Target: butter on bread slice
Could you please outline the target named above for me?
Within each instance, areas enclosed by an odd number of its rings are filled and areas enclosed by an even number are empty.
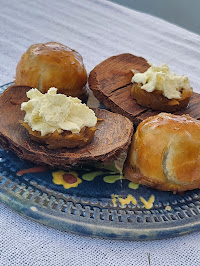
[[[44,145],[31,140],[26,130],[20,123],[24,119],[25,112],[20,110],[21,103],[28,100],[26,93],[31,88],[26,86],[10,86],[0,96],[0,145],[7,150],[11,150],[17,154],[20,158],[28,160],[41,165],[43,164],[52,167],[56,167],[66,169],[70,168],[75,165],[80,165],[93,163],[96,161],[108,164],[119,156],[122,152],[126,151],[130,143],[133,131],[133,127],[131,121],[123,116],[101,109],[94,109],[97,117],[103,121],[99,123],[93,142],[84,147],[71,149],[64,148],[55,150],[50,150]]]
[[[132,97],[131,90],[133,86],[131,81],[133,74],[132,69],[136,73],[140,72],[141,73],[145,72],[150,66],[146,59],[133,55],[129,53],[119,54],[120,55],[113,56],[105,60],[99,64],[90,72],[89,79],[89,84],[90,88],[93,92],[96,98],[105,105],[108,109],[112,111],[123,115],[129,118],[133,122],[134,126],[136,126],[145,119],[156,114],[160,113],[160,111],[155,111],[148,107],[144,107],[138,104],[136,100]],[[181,109],[178,113],[176,108],[172,105],[171,110],[167,110],[170,111],[175,112],[180,115],[184,114],[188,114],[196,119],[200,119],[200,108],[199,104],[200,100],[200,94],[193,92],[189,104],[186,109]],[[182,102],[180,107],[182,108],[188,104],[187,99]],[[172,101],[171,104],[175,104]]]

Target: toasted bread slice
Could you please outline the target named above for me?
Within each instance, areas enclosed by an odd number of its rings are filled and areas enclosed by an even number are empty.
[[[193,92],[192,93],[192,89],[188,90],[182,89],[181,94],[181,98],[179,99],[169,99],[164,96],[163,96],[162,92],[158,90],[154,90],[153,92],[148,92],[142,89],[141,90],[141,85],[136,83],[133,83],[133,85],[131,89],[131,93],[133,97],[141,106],[150,108],[154,110],[169,112],[175,112],[183,109],[187,107]]]
[[[17,154],[20,158],[28,160],[40,165],[44,164],[52,167],[56,167],[66,169],[70,168],[75,165],[80,165],[93,163],[97,161],[107,164],[117,158],[122,152],[126,151],[130,143],[133,131],[133,127],[130,120],[121,115],[112,113],[106,110],[98,109],[94,109],[96,116],[103,121],[98,124],[94,139],[91,143],[83,147],[71,149],[63,148],[54,150],[46,148],[46,145],[33,141],[30,137],[26,129],[21,125],[20,121],[23,121],[25,112],[21,110],[21,103],[28,100],[26,93],[31,88],[26,86],[11,86],[3,92],[3,93],[0,97],[0,144],[4,149],[11,150]]]
[[[125,53],[110,57],[99,64],[90,72],[89,79],[89,84],[90,88],[93,92],[96,98],[102,103],[110,110],[117,113],[121,114],[129,118],[133,122],[134,126],[138,126],[138,124],[148,117],[153,116],[160,112],[160,111],[153,110],[149,107],[144,107],[138,103],[133,97],[131,91],[133,85],[131,81],[133,75],[132,70],[136,73],[140,72],[141,73],[145,72],[150,66],[144,58]],[[199,106],[200,98],[200,94],[193,92],[192,97],[189,92],[189,94],[182,91],[182,97],[178,104],[176,100],[174,101],[166,100],[167,112],[175,112],[179,114],[188,114],[196,119],[200,119],[200,110]],[[190,95],[191,97],[190,101],[188,105]],[[161,99],[162,103],[166,101]]]
[[[70,131],[62,131],[64,132],[60,133],[59,134],[57,130],[52,133],[46,134],[45,136],[41,136],[41,133],[38,131],[32,131],[32,130],[27,123],[23,122],[22,124],[27,130],[29,134],[31,139],[38,142],[42,144],[46,144],[46,147],[50,149],[69,148],[82,147],[92,142],[93,140],[96,129],[96,125],[95,127],[83,127],[79,133],[73,133]]]

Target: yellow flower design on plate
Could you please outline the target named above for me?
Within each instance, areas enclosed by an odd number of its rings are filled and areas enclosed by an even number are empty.
[[[62,186],[66,189],[69,189],[73,187],[77,187],[83,181],[77,176],[79,175],[75,172],[69,171],[71,172],[67,172],[60,170],[52,173],[53,177],[53,183],[57,184],[58,185],[64,185]]]

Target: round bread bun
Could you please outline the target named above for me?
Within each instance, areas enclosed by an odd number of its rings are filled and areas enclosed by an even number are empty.
[[[200,121],[192,118],[188,115],[177,116],[172,114],[162,113],[146,119],[141,123],[139,125],[134,135],[127,159],[126,160],[124,168],[124,174],[126,178],[134,182],[148,186],[160,190],[178,192],[200,188]]]
[[[68,96],[77,97],[83,100],[87,99],[87,89],[86,85],[87,81],[87,73],[83,63],[83,59],[79,53],[60,43],[54,42],[50,42],[46,43],[41,43],[32,45],[22,56],[17,66],[16,73],[15,81],[15,85],[24,85],[39,89],[42,93],[46,93],[50,87],[55,87],[58,89],[58,93],[62,93]]]
[[[168,99],[167,97],[163,96],[162,92],[158,90],[156,90],[152,92],[148,92],[142,89],[140,84],[134,82],[132,87],[131,89],[131,93],[133,97],[137,102],[139,104],[142,106],[150,108],[154,110],[156,110],[168,112],[174,112],[183,109],[187,107],[193,92],[192,90],[193,89],[189,90],[182,89],[181,94],[181,98],[179,99]]]

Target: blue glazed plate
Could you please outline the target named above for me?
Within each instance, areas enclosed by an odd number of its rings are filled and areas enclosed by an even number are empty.
[[[31,162],[21,160],[13,153],[0,149],[0,201],[21,214],[40,223],[60,230],[88,236],[130,240],[147,240],[158,239],[179,236],[200,230],[200,190],[188,191],[181,195],[175,195],[170,192],[161,192],[139,185],[135,184],[125,179],[121,173],[121,167],[123,159],[123,155],[116,161],[105,167],[99,164],[73,169],[70,171],[62,171],[55,169],[40,168]],[[0,92],[6,89],[11,83],[0,87]]]

